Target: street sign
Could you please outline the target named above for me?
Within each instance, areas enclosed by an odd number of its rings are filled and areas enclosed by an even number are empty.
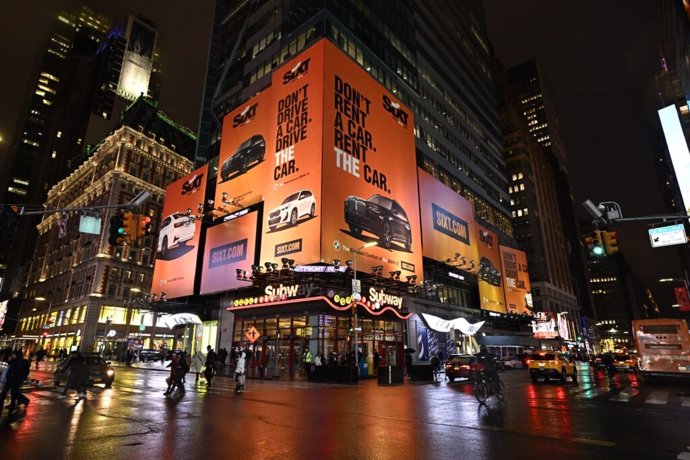
[[[648,231],[650,239],[651,245],[653,248],[660,247],[683,244],[687,244],[687,238],[683,224],[677,224],[662,227],[650,228]]]
[[[357,294],[361,293],[361,280],[355,279],[353,279],[352,282],[352,292],[353,294]]]
[[[253,326],[251,326],[245,334],[245,336],[252,344],[256,342],[260,336],[260,334],[258,330]]]
[[[139,331],[141,332],[145,331],[145,326],[144,324],[140,324],[139,327]]]

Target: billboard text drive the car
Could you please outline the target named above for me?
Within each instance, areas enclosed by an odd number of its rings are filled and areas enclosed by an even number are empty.
[[[268,224],[271,231],[275,230],[279,224],[287,224],[292,226],[296,225],[299,219],[305,216],[314,217],[316,213],[316,201],[311,191],[307,190],[302,190],[292,194],[285,198],[279,206],[270,211],[269,215]]]
[[[410,252],[412,243],[411,227],[406,213],[398,202],[389,198],[376,194],[366,200],[353,196],[347,197],[344,204],[345,221],[353,234],[360,235],[363,230],[377,235],[381,247],[390,248],[392,241],[401,242],[406,250]]]
[[[260,135],[254,135],[241,143],[233,155],[227,158],[223,163],[221,169],[221,177],[222,181],[226,181],[232,176],[241,174],[247,171],[252,164],[256,163],[260,163],[264,160],[266,144],[264,138]]]

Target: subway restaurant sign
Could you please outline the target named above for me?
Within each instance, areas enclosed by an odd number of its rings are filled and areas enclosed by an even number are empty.
[[[255,297],[247,297],[234,300],[232,306],[236,307],[280,301],[286,300],[292,298],[309,297],[319,292],[320,288],[314,283],[309,283],[286,285],[280,284],[276,286],[271,284],[264,289],[264,295]]]

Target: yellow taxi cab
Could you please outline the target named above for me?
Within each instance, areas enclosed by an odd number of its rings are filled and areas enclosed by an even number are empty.
[[[551,378],[560,380],[564,383],[569,375],[573,382],[577,382],[577,370],[574,362],[565,356],[556,352],[539,352],[530,354],[528,361],[528,368],[532,382],[536,382],[538,378],[544,378],[544,382]]]
[[[614,367],[618,370],[628,370],[633,372],[637,372],[637,360],[635,355],[625,354],[615,354],[613,358],[614,362],[613,361]]]

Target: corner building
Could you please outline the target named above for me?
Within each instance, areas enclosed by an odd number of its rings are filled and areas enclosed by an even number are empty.
[[[414,122],[414,153],[417,166],[460,200],[466,201],[472,210],[467,222],[480,233],[470,235],[470,244],[458,240],[461,247],[477,255],[476,241],[482,238],[487,249],[496,250],[494,273],[500,272],[499,247],[514,247],[505,163],[502,154],[491,54],[481,1],[453,2],[442,4],[408,1],[397,2],[395,9],[383,2],[329,2],[283,1],[238,2],[218,1],[216,11],[196,160],[198,166],[218,155],[221,173],[226,152],[222,152],[226,127],[221,120],[255,96],[261,98],[271,83],[278,68],[322,38],[326,39],[389,92],[393,99],[408,107]],[[502,354],[516,354],[531,345],[522,340],[515,340],[516,334],[529,334],[522,314],[531,311],[522,293],[512,292],[510,315],[502,286],[488,284],[487,268],[478,276],[480,261],[450,248],[441,260],[423,256],[423,279],[427,282],[417,299],[425,299],[421,308],[447,320],[466,316],[470,323],[485,320],[483,333],[505,337],[493,351]],[[414,317],[405,339],[407,346],[433,351],[454,349],[453,337],[446,337],[451,346],[438,348],[438,340],[423,320]],[[499,297],[482,295],[490,286]],[[528,282],[515,284],[522,289],[528,288]],[[264,204],[263,213],[272,211]],[[514,277],[523,276],[513,269]]]

